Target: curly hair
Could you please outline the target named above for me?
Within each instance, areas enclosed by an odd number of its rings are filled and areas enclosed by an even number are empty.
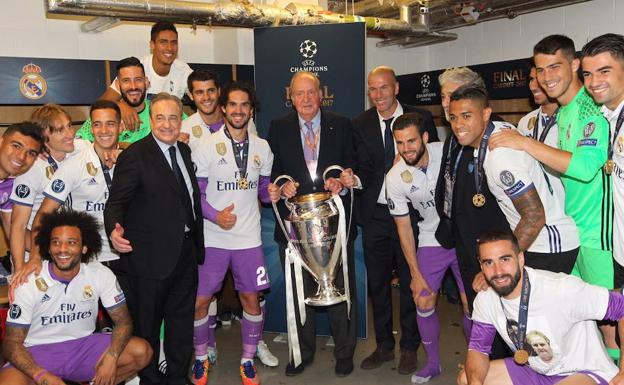
[[[88,263],[98,255],[102,248],[102,240],[99,232],[100,226],[95,217],[87,213],[65,209],[62,209],[56,212],[43,215],[35,241],[40,250],[44,260],[52,260],[49,251],[52,231],[56,228],[65,226],[79,228],[81,235],[82,245],[87,247],[87,252],[81,256],[81,263]]]

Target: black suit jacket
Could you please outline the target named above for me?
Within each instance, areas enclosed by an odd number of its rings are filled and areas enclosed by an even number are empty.
[[[365,225],[371,217],[383,184],[385,173],[385,161],[384,144],[378,114],[374,106],[353,119],[355,152],[356,156],[356,167],[355,171],[362,181],[363,189],[358,195],[356,202],[356,219],[358,224]],[[417,112],[423,116],[424,127],[429,136],[429,142],[439,141],[437,130],[432,115],[428,110],[407,105],[401,105],[404,113]]]
[[[130,241],[133,251],[122,255],[118,265],[120,270],[130,275],[155,279],[163,279],[173,272],[181,252],[185,229],[184,207],[181,198],[182,190],[167,160],[152,135],[148,135],[128,148],[120,154],[115,167],[113,182],[104,213],[106,233],[110,235],[117,222],[125,228],[124,237]],[[194,235],[197,263],[204,263],[203,226],[199,190],[190,154],[190,148],[185,144],[178,141],[178,148],[192,182],[195,217]]]
[[[332,165],[338,165],[344,168],[353,168],[353,156],[352,127],[349,119],[340,115],[326,111],[321,111],[321,131],[319,145],[319,153],[315,181],[311,178],[305,161],[297,112],[295,112],[271,121],[267,138],[274,157],[271,179],[275,180],[278,176],[285,174],[290,176],[299,183],[297,195],[325,191],[322,176],[323,170]],[[275,225],[275,240],[279,243],[285,244],[286,240],[279,225]],[[281,214],[284,219],[288,212],[281,201],[278,205]],[[347,212],[349,212],[350,199],[348,195],[342,198]],[[355,236],[352,225],[349,237]],[[332,172],[328,175],[337,177],[336,172]]]

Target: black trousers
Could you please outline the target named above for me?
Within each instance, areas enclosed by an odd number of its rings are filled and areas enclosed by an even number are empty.
[[[377,204],[371,219],[363,228],[363,244],[368,283],[368,293],[372,300],[374,328],[378,347],[387,350],[393,350],[395,346],[393,331],[391,283],[392,272],[395,267],[400,281],[400,323],[401,327],[400,348],[410,350],[417,350],[421,340],[416,321],[416,308],[410,287],[411,277],[408,265],[401,249],[398,233],[393,219],[386,205]]]
[[[133,320],[134,330],[134,335],[146,339],[152,347],[154,354],[151,363],[139,373],[141,385],[163,384],[172,385],[186,385],[189,365],[193,354],[193,331],[194,309],[197,286],[197,264],[194,251],[195,247],[192,238],[188,237],[184,240],[181,254],[173,272],[166,279],[152,279],[116,272],[120,284],[125,294],[127,303]],[[161,323],[164,319],[164,351],[166,356],[167,366],[165,376],[159,370],[160,334]]]
[[[331,334],[334,340],[334,355],[336,359],[352,359],[356,345],[357,325],[357,300],[355,280],[355,270],[353,241],[348,241],[348,263],[351,306],[349,317],[347,317],[347,306],[345,302],[325,307],[305,306],[306,316],[306,323],[302,326],[300,320],[297,297],[293,292],[296,322],[302,360],[306,362],[312,361],[316,350],[316,336],[315,317],[317,309],[326,309],[330,324]],[[318,286],[313,277],[304,269],[303,272],[304,298],[315,294]],[[340,289],[344,288],[344,283],[342,271],[342,266],[337,271],[335,279],[335,286]],[[279,244],[280,259],[283,267],[285,260],[285,244]],[[291,278],[293,290],[295,286],[294,274],[293,273]]]
[[[572,272],[575,263],[579,252],[579,247],[568,251],[556,253],[540,253],[525,251],[524,253],[525,261],[525,265],[537,269],[546,270],[554,272],[562,272],[568,274]]]

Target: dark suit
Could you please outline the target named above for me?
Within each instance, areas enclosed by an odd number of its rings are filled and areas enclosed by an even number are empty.
[[[299,184],[297,191],[298,195],[324,191],[322,173],[328,166],[339,165],[345,168],[353,167],[352,127],[348,119],[330,112],[321,111],[321,125],[318,160],[315,181],[311,178],[305,161],[297,112],[294,112],[271,122],[268,135],[268,141],[274,156],[272,175],[273,181],[278,175],[287,174],[294,178]],[[353,249],[354,227],[352,224],[348,250],[350,290],[352,302],[350,320],[347,319],[346,302],[326,307],[328,313],[335,345],[334,354],[337,359],[349,359],[353,357],[356,341],[356,303]],[[304,326],[300,325],[299,314],[296,310],[297,325],[302,358],[305,363],[313,359],[315,351],[315,307],[306,306],[306,322]],[[315,293],[317,285],[312,277],[304,269],[304,291],[306,297]],[[275,240],[279,245],[283,265],[284,262],[284,252],[287,242],[279,226],[275,225]],[[342,274],[338,271],[335,284],[339,287],[343,286]],[[347,213],[350,205],[349,196],[344,196],[343,200]],[[287,212],[281,201],[278,205],[284,219]],[[299,308],[295,297],[295,309]]]
[[[191,181],[195,221],[190,231],[185,231],[185,213],[182,197],[183,191],[175,176],[169,163],[152,135],[148,135],[121,153],[116,164],[113,182],[104,214],[106,231],[110,235],[118,222],[125,230],[124,238],[128,239],[133,249],[130,253],[123,254],[114,267],[126,296],[128,305],[134,322],[134,334],[149,341],[154,351],[152,362],[140,374],[142,384],[185,384],[188,367],[192,354],[193,314],[197,283],[197,265],[204,262],[203,227],[199,191],[190,156],[190,148],[185,144],[178,142],[179,153],[183,160],[179,165],[186,168]],[[165,353],[167,357],[167,377],[166,381],[158,371],[160,325],[165,319]]]
[[[390,283],[395,265],[400,281],[400,302],[401,336],[400,345],[402,349],[416,350],[421,341],[416,322],[416,309],[410,288],[411,276],[400,246],[398,234],[393,220],[386,205],[377,204],[384,180],[386,168],[385,161],[383,134],[376,108],[373,107],[353,119],[355,148],[357,161],[355,172],[361,176],[364,188],[356,201],[357,223],[363,227],[363,239],[365,259],[368,275],[368,289],[373,303],[373,315],[377,345],[384,350],[393,350],[395,343],[393,334],[392,311],[392,302],[390,288]],[[430,142],[438,141],[437,131],[431,113],[427,110],[402,104],[403,113],[418,112],[423,116],[424,128],[428,133]],[[417,222],[419,217],[416,211],[412,209],[411,218],[416,240],[418,232]]]

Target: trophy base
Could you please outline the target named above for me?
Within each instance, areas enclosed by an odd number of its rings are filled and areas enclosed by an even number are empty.
[[[315,295],[307,298],[303,301],[306,305],[315,306],[328,306],[336,304],[347,301],[347,297],[334,288],[327,288],[329,289],[320,291]]]

